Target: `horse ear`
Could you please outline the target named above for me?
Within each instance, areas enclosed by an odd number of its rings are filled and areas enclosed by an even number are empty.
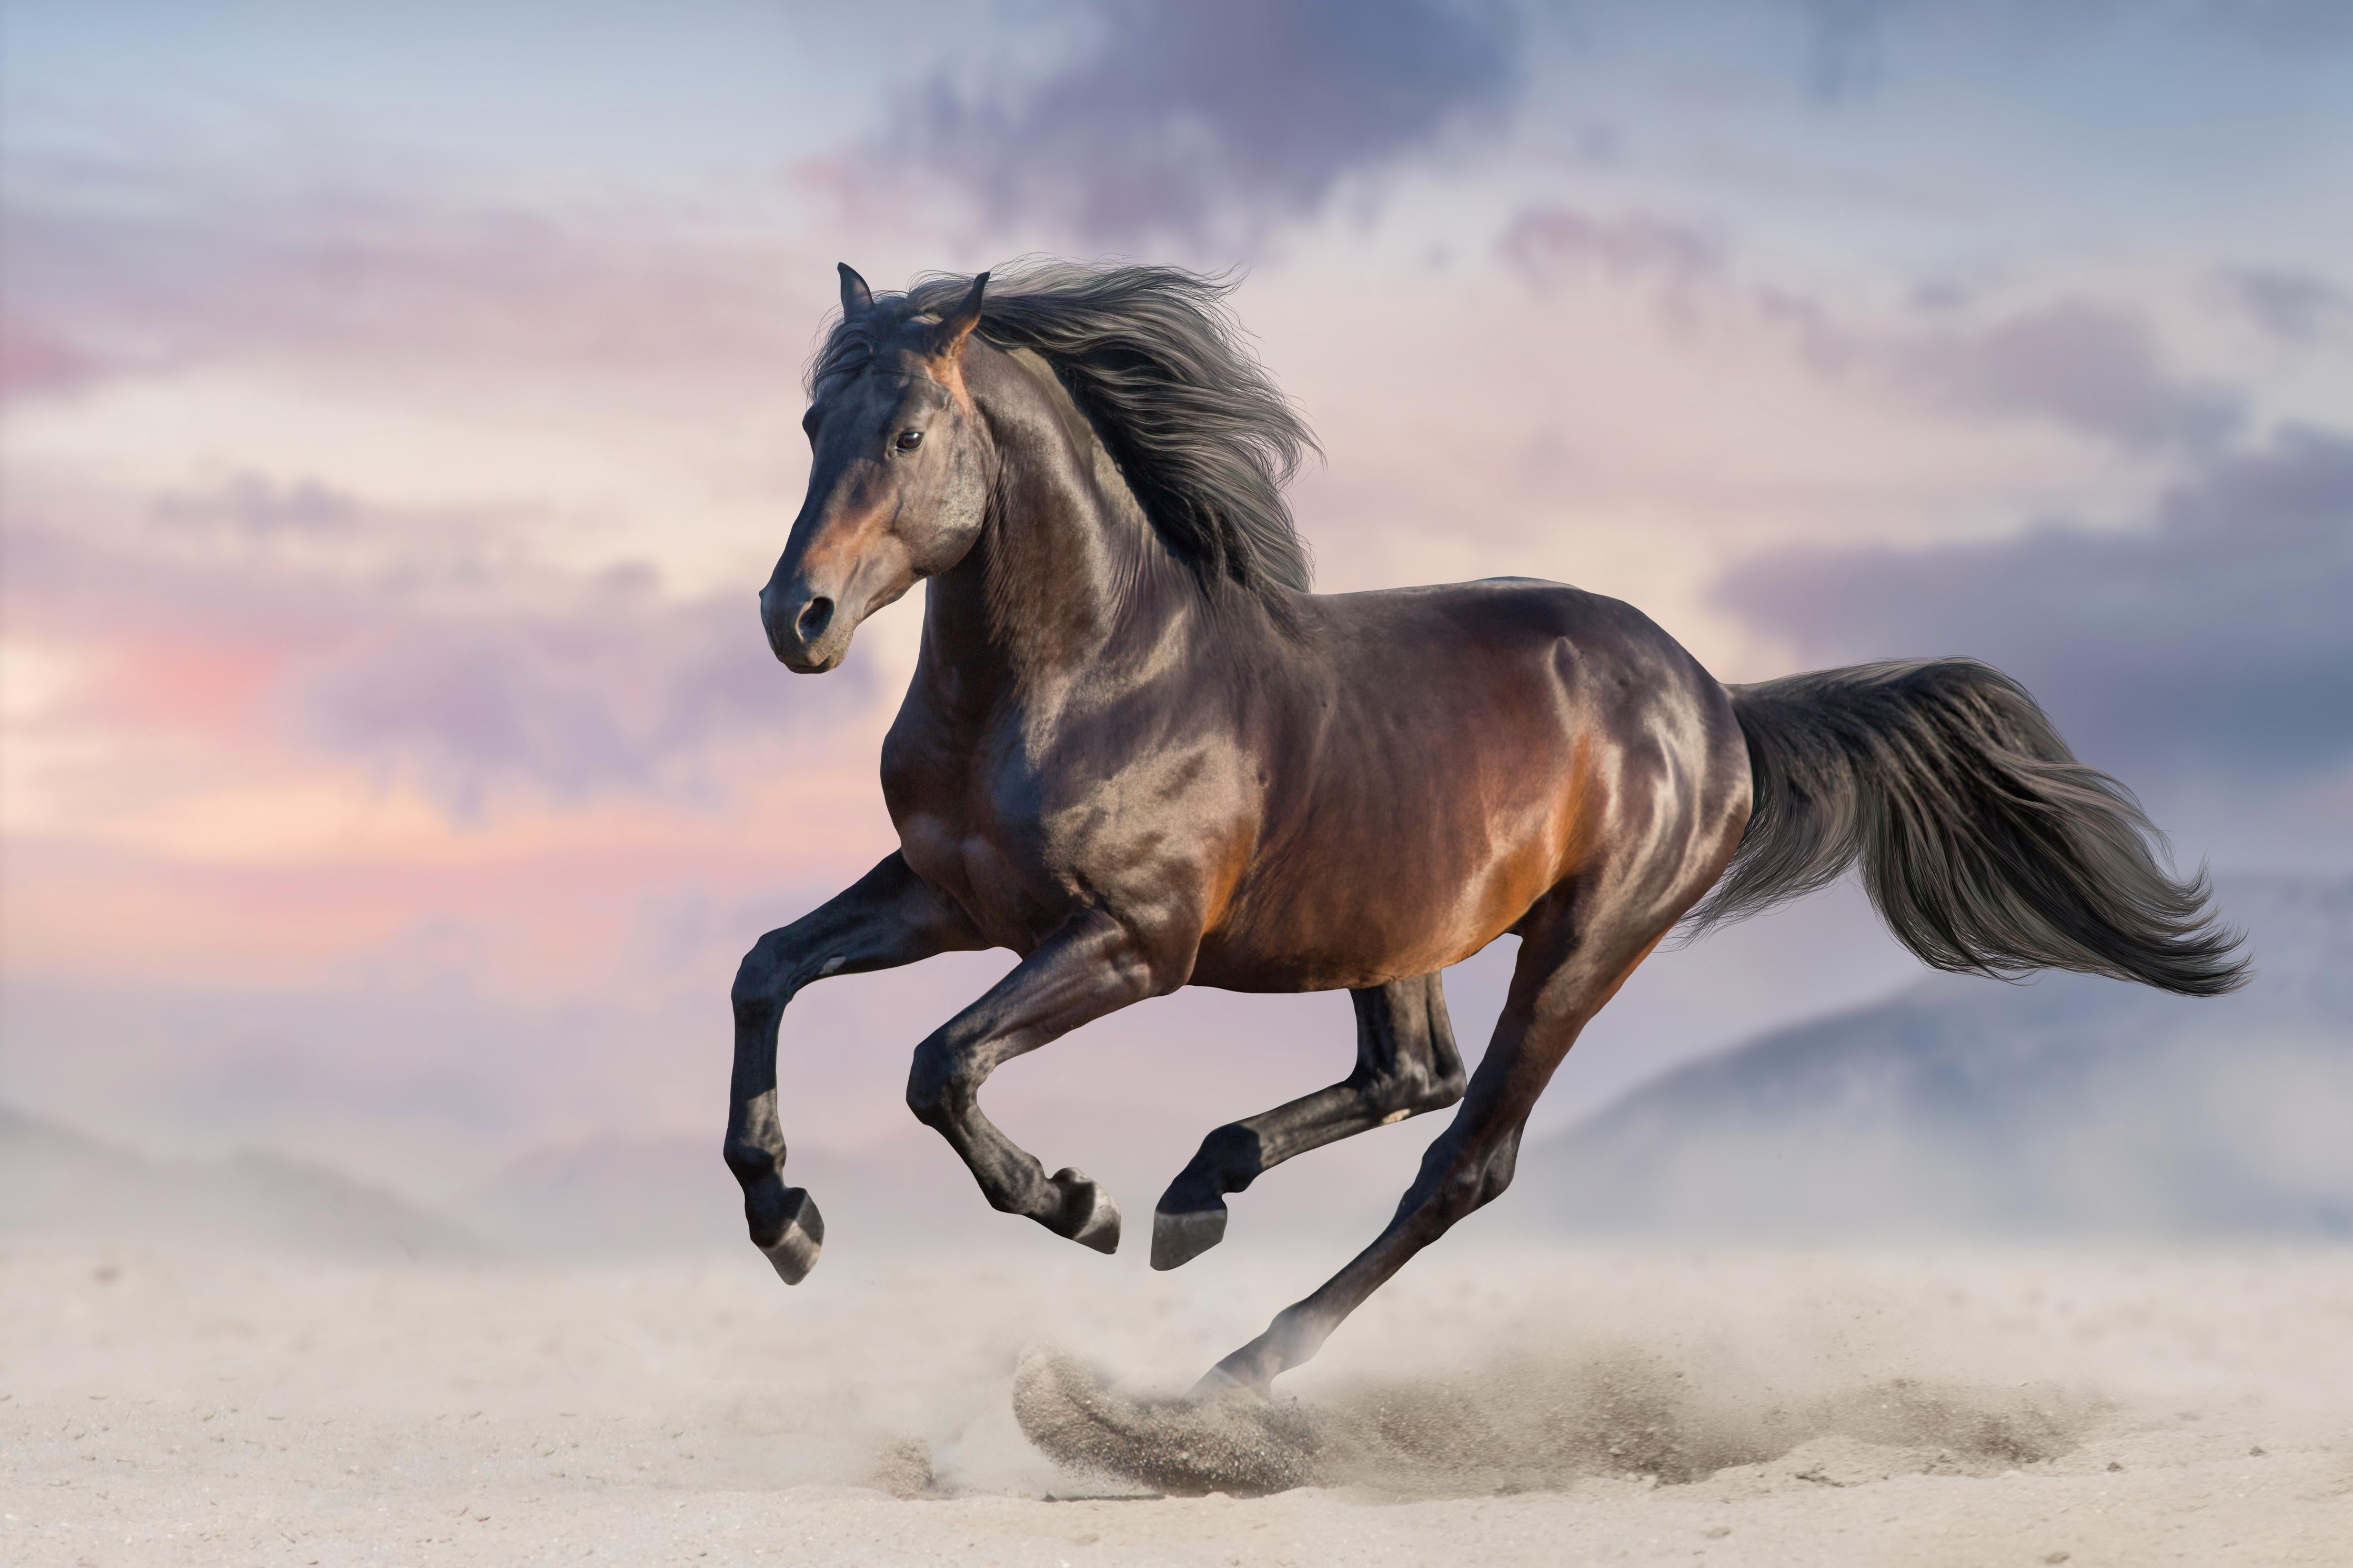
[[[873,296],[871,289],[860,274],[846,263],[837,263],[839,275],[842,310],[846,320],[853,320],[866,313],[873,305]]]
[[[944,315],[935,336],[934,352],[938,357],[950,358],[959,355],[981,316],[984,293],[990,274],[985,271],[976,275],[961,301]]]

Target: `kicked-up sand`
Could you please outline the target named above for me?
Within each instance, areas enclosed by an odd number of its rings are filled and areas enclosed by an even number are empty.
[[[1279,1248],[1208,1259],[1172,1277],[1088,1255],[1019,1265],[911,1248],[904,1267],[836,1262],[788,1292],[755,1256],[634,1268],[396,1267],[17,1246],[0,1255],[0,1562],[12,1565],[467,1563],[1428,1564],[2082,1565],[2353,1563],[2353,1252],[2113,1249],[1765,1250],[1525,1247],[1447,1246],[1418,1260],[1266,1405],[1202,1410],[1173,1396],[1319,1275]]]

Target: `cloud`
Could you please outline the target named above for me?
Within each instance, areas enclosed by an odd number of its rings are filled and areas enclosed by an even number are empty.
[[[982,100],[941,75],[905,110],[913,121],[881,151],[970,186],[994,217],[1051,221],[1091,241],[1133,243],[1166,236],[1252,235],[1321,209],[1348,175],[1382,169],[1424,149],[1461,121],[1506,108],[1518,83],[1513,59],[1520,28],[1509,9],[1480,0],[1128,0],[1107,10],[1092,44],[1065,67],[1004,100]]]
[[[648,574],[618,573],[571,585],[554,605],[501,611],[420,611],[384,616],[287,683],[297,733],[321,745],[416,775],[461,816],[478,810],[486,789],[520,781],[561,800],[620,790],[651,791],[699,783],[705,753],[729,739],[772,734],[818,711],[839,713],[839,693],[792,691],[759,637],[750,592],[665,601]],[[864,682],[853,678],[848,687],[864,697]]]
[[[2353,291],[2312,273],[2274,267],[2234,267],[2220,269],[2212,281],[2226,303],[2271,337],[2292,346],[2307,346],[2341,335],[2353,334]]]
[[[1863,97],[1882,88],[1894,72],[1896,56],[1906,55],[1905,65],[1952,48],[1957,38],[1990,43],[2020,55],[2072,47],[2114,51],[2119,36],[2152,26],[2198,50],[2235,43],[2289,55],[2338,47],[2353,39],[2353,17],[2337,0],[2190,0],[2186,4],[2137,6],[2116,0],[1790,0],[1804,29],[1804,79],[1809,90],[1825,101]]]
[[[2037,693],[2083,754],[2102,766],[2190,777],[2312,776],[2353,761],[2353,437],[2304,427],[2284,432],[2264,447],[2218,457],[2160,499],[2145,525],[2117,531],[2048,523],[2011,539],[1910,550],[1883,546],[1778,551],[1746,561],[1724,578],[1717,596],[1753,627],[1785,640],[1809,661],[1826,663],[1907,655],[1975,654],[2010,672]]]
[[[73,393],[99,379],[102,368],[87,352],[61,336],[11,313],[0,312],[0,404]]]
[[[264,741],[313,754],[355,757],[420,786],[457,816],[476,813],[491,791],[518,786],[562,802],[621,792],[691,795],[712,788],[713,757],[731,744],[832,722],[871,700],[865,676],[849,670],[825,682],[795,682],[776,666],[759,632],[751,588],[683,598],[666,593],[651,568],[628,564],[587,574],[533,564],[506,521],[379,509],[313,481],[280,485],[247,475],[210,489],[161,498],[126,525],[40,500],[10,524],[5,603],[16,636],[63,651],[83,668],[73,695],[34,723],[52,731],[176,732],[233,747]]]
[[[749,237],[691,212],[553,207],[457,195],[426,171],[396,168],[352,152],[287,148],[263,164],[212,162],[177,149],[129,144],[100,153],[65,157],[26,153],[15,157],[0,227],[8,259],[0,353],[7,393],[22,397],[69,392],[102,376],[167,372],[195,363],[290,362],[380,376],[418,368],[478,374],[484,366],[634,374],[681,369],[782,378],[800,359],[816,300],[790,299],[776,255]]]
[[[2094,440],[2134,452],[2211,451],[2241,427],[2245,398],[2230,385],[2178,373],[2148,322],[2126,308],[2077,298],[2061,298],[1976,316],[1946,303],[1891,316],[1840,309],[1807,291],[1744,279],[1725,239],[1694,224],[1640,210],[1608,216],[1547,204],[1516,213],[1496,241],[1496,256],[1538,289],[1595,281],[1649,289],[1669,321],[1689,330],[1713,320],[1749,323],[1783,334],[1819,374],[1893,392],[1927,408],[1992,418],[2039,420]]]
[[[1538,284],[1565,273],[1583,272],[1680,290],[1704,285],[1720,287],[1728,282],[1728,256],[1723,241],[1696,226],[1641,211],[1604,217],[1561,205],[1525,208],[1514,216],[1496,245],[1499,258]]]
[[[2147,321],[2116,308],[2077,300],[2063,300],[1962,329],[1876,334],[1840,331],[1826,346],[1832,357],[1852,357],[1926,402],[1976,414],[2036,417],[2128,449],[2200,448],[2218,444],[2237,427],[2244,415],[2243,399],[2229,387],[2174,374]]]

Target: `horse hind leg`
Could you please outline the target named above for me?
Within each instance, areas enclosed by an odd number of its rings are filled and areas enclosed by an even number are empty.
[[[1581,1030],[1673,923],[1681,907],[1661,919],[1628,922],[1623,910],[1595,910],[1563,899],[1524,929],[1524,942],[1504,1010],[1455,1118],[1425,1153],[1419,1173],[1383,1233],[1314,1293],[1280,1312],[1264,1333],[1217,1363],[1196,1392],[1206,1394],[1238,1387],[1264,1394],[1274,1376],[1308,1360],[1345,1319],[1420,1250],[1509,1186],[1526,1118]]]
[[[1227,1196],[1245,1190],[1267,1170],[1301,1153],[1414,1115],[1451,1106],[1462,1098],[1466,1079],[1446,1009],[1439,973],[1433,973],[1351,992],[1357,1025],[1357,1064],[1348,1079],[1261,1114],[1220,1127],[1206,1136],[1197,1154],[1164,1194],[1155,1211],[1151,1261],[1154,1269],[1171,1269],[1189,1261],[1222,1240],[1228,1221]]]

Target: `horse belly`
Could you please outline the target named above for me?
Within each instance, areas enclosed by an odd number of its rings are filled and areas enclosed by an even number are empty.
[[[1578,792],[1573,782],[1553,772],[1548,791],[1466,812],[1460,802],[1398,801],[1371,821],[1327,818],[1250,868],[1220,923],[1205,936],[1193,983],[1242,991],[1299,991],[1360,987],[1432,972],[1462,961],[1506,933],[1561,877],[1563,857],[1571,847]]]

